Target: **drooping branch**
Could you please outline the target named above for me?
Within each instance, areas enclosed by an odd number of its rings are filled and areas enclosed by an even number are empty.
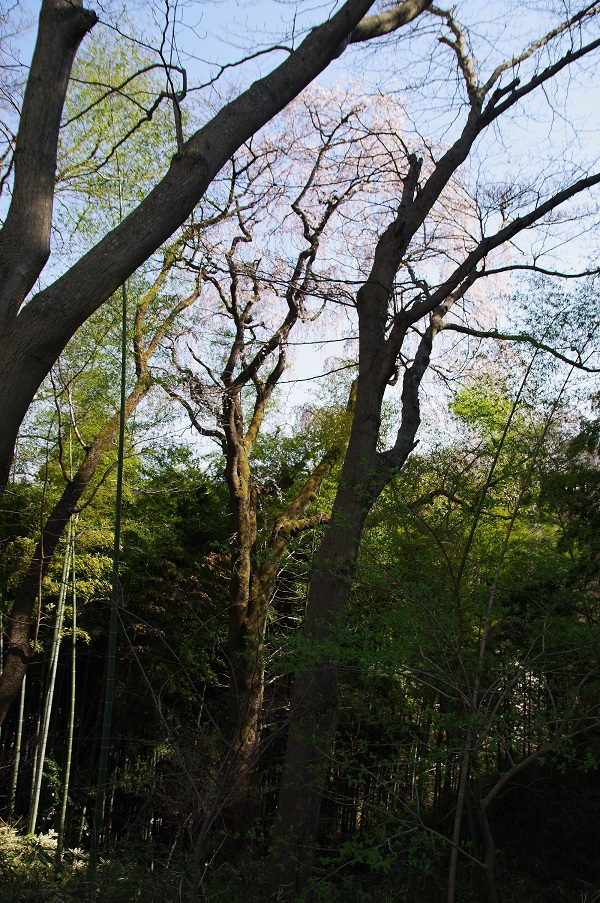
[[[202,425],[192,405],[186,397],[164,382],[161,382],[162,387],[167,394],[175,401],[176,401],[186,410],[192,426],[199,435],[216,440],[223,450],[225,445],[225,435],[221,430],[208,428]]]
[[[550,269],[539,266],[535,262],[530,264],[508,264],[505,266],[501,266],[486,268],[485,275],[490,276],[517,271],[525,271],[532,272],[565,280],[569,279],[580,280],[586,277],[600,275],[600,268],[596,267],[575,272],[567,272],[555,269]]]

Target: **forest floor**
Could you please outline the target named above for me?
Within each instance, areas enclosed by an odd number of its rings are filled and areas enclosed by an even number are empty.
[[[25,837],[0,824],[0,898],[3,903],[25,903],[29,901],[47,901],[51,903],[136,903],[185,903],[189,898],[189,870],[184,859],[171,864],[168,868],[156,863],[152,869],[123,854],[100,862],[94,877],[91,881],[87,872],[87,854],[77,850],[67,850],[60,866],[55,862],[56,834]],[[445,874],[441,870],[427,874],[406,874],[397,872],[391,875],[356,874],[316,884],[311,899],[315,903],[437,903],[446,900]],[[212,874],[203,889],[201,899],[211,903],[262,903],[268,899],[264,883],[264,864],[256,859],[237,866],[222,866]],[[575,886],[560,882],[542,883],[527,877],[507,873],[499,876],[500,898],[504,903],[600,903],[600,890],[580,882]],[[457,903],[484,903],[485,895],[475,876],[465,876],[457,894]]]

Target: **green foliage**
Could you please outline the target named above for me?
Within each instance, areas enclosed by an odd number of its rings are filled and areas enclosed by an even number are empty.
[[[152,872],[137,862],[133,856],[100,862],[94,882],[89,883],[86,876],[86,853],[77,849],[68,851],[62,864],[58,867],[55,861],[56,836],[53,832],[35,837],[22,837],[7,826],[0,825],[0,881],[3,903],[18,903],[33,899],[50,899],[56,903],[91,903],[96,900],[105,903],[129,903],[133,900],[164,902],[181,900],[182,889],[187,887],[185,875],[174,866],[167,872],[162,869]]]
[[[39,528],[39,512],[43,490],[39,483],[28,480],[12,482],[5,491],[5,499],[0,512],[0,583],[4,597],[10,596],[14,588],[20,581],[34,548]]]
[[[413,456],[374,509],[368,521],[356,575],[349,627],[340,650],[343,703],[334,756],[333,787],[354,815],[332,826],[332,836],[350,837],[339,846],[351,858],[375,829],[396,836],[399,825],[413,825],[414,851],[407,842],[396,855],[422,876],[438,871],[456,799],[447,789],[457,783],[467,735],[477,738],[476,771],[470,777],[488,789],[506,778],[510,763],[549,743],[560,712],[573,724],[596,724],[595,718],[578,721],[596,707],[596,687],[584,688],[581,700],[570,709],[577,681],[595,665],[598,643],[596,612],[597,554],[592,552],[592,566],[574,553],[576,545],[565,540],[569,524],[580,543],[587,534],[583,517],[578,525],[564,495],[562,511],[549,503],[548,478],[570,469],[559,466],[570,439],[559,427],[552,428],[528,478],[529,463],[545,424],[542,413],[529,404],[518,406],[500,447],[513,402],[506,385],[495,386],[488,378],[458,393],[453,407],[464,434],[453,446],[436,449],[426,457]],[[568,730],[546,759],[561,774],[593,768],[596,759],[593,732],[585,741]],[[477,680],[482,705],[472,706],[473,685]],[[597,478],[597,466],[588,459],[589,479]],[[487,478],[498,455],[491,481]],[[482,498],[486,480],[491,488]]]
[[[508,386],[500,380],[489,375],[485,375],[476,379],[467,387],[461,389],[454,394],[449,406],[452,413],[464,424],[474,431],[482,438],[487,441],[498,442],[513,411],[513,403]],[[521,412],[518,419],[522,420]]]
[[[268,699],[262,781],[265,814],[250,833],[245,857],[217,867],[220,845],[232,840],[217,823],[202,891],[206,900],[252,903],[265,900],[264,861],[285,730],[289,675],[325,657],[339,662],[342,705],[324,805],[319,865],[312,884],[313,899],[332,903],[443,902],[456,790],[467,737],[477,738],[468,787],[470,798],[506,780],[512,765],[550,744],[558,718],[570,719],[561,741],[548,748],[533,771],[534,779],[581,782],[594,776],[599,761],[596,681],[590,678],[574,698],[579,680],[594,670],[598,652],[598,476],[594,419],[582,424],[578,436],[559,421],[550,427],[530,475],[527,471],[545,425],[543,410],[530,399],[515,409],[511,381],[486,378],[458,391],[453,404],[458,433],[454,442],[412,457],[371,512],[355,574],[350,621],[328,645],[309,643],[298,631],[317,534],[309,530],[292,541],[275,589],[268,638]],[[77,853],[58,876],[45,856],[24,844],[15,873],[4,863],[10,893],[50,884],[65,899],[133,899],[140,888],[144,899],[176,899],[189,890],[181,863],[199,819],[197,795],[211,803],[221,764],[227,607],[232,545],[226,488],[219,460],[206,470],[193,453],[164,441],[164,448],[129,458],[124,512],[121,622],[114,743],[116,767],[111,849],[94,888],[79,883]],[[273,427],[256,441],[252,463],[260,494],[259,531],[253,562],[261,563],[273,523],[320,457],[349,430],[347,408],[337,395],[302,416],[293,430]],[[79,735],[94,737],[100,710],[94,701],[105,640],[113,487],[110,473],[80,516],[77,530],[81,633],[89,642],[79,653],[86,680]],[[46,507],[56,498],[65,480],[53,456],[12,485],[0,532],[4,553],[2,585],[8,601],[39,529],[40,481],[47,476]],[[73,379],[71,399],[86,439],[112,407],[110,376],[87,374]],[[530,879],[512,872],[503,875],[501,854],[497,854],[502,900],[575,899],[573,881],[558,885],[550,870]],[[71,838],[90,829],[82,813],[93,768],[82,747],[72,792]],[[52,613],[58,591],[60,566],[54,564],[45,582],[40,646],[48,645],[45,618]],[[458,875],[460,903],[478,899],[478,868],[462,859]],[[463,818],[461,847],[477,858],[482,842],[473,810]],[[501,825],[510,821],[509,793],[492,806],[501,849],[511,850]],[[91,334],[80,345],[109,371],[112,337],[103,351]],[[335,471],[312,503],[310,513],[327,511],[338,476]],[[62,741],[57,733],[50,748],[53,781],[62,770]],[[51,785],[44,802],[48,824],[54,812]],[[75,374],[75,345],[62,373]],[[168,861],[173,877],[170,887],[160,864]],[[481,704],[472,704],[475,680]],[[144,869],[152,861],[153,878]]]
[[[155,55],[123,41],[115,31],[103,30],[78,55],[72,74],[71,89],[67,96],[58,162],[57,195],[60,222],[70,235],[68,255],[90,244],[115,225],[146,195],[162,173],[156,170],[157,164],[165,168],[176,148],[172,116],[164,101],[147,117],[165,86],[164,71]]]

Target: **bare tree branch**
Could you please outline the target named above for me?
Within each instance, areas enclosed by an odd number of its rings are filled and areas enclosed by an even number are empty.
[[[514,334],[502,333],[495,329],[491,330],[480,330],[455,323],[444,323],[442,329],[449,330],[474,337],[521,343],[525,343],[539,350],[544,351],[575,368],[585,372],[594,373],[600,372],[600,367],[589,367],[580,360],[574,360],[561,353],[550,345],[537,339],[533,336],[526,333],[518,333]]]

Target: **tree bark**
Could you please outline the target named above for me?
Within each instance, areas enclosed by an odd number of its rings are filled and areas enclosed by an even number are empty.
[[[71,70],[81,40],[97,21],[96,14],[83,8],[81,0],[42,0],[38,34],[24,98],[14,157],[14,182],[10,207],[0,235],[0,336],[12,321],[46,263],[49,256],[59,128]]]
[[[456,893],[456,885],[458,865],[458,857],[460,844],[462,820],[469,780],[469,771],[474,740],[473,733],[469,732],[466,748],[463,757],[459,778],[458,788],[453,826],[452,843],[448,875],[447,903],[455,903]]]
[[[376,452],[381,400],[370,383],[359,379],[355,418],[328,530],[319,549],[310,582],[304,630],[307,648],[311,650],[310,660],[305,662],[295,681],[290,708],[290,725],[285,767],[281,782],[275,830],[275,851],[272,861],[272,878],[277,899],[292,899],[303,890],[311,870],[324,783],[330,763],[330,751],[337,725],[338,709],[338,639],[343,628],[362,531],[367,514],[384,485],[381,456]]]
[[[274,835],[275,849],[271,867],[273,887],[277,899],[294,899],[304,888],[311,869],[324,783],[329,764],[330,750],[337,724],[338,707],[337,638],[342,628],[364,521],[373,501],[373,491],[368,481],[378,474],[376,446],[379,427],[379,408],[367,382],[359,380],[355,417],[329,526],[318,552],[310,582],[304,632],[311,657],[295,680],[290,709],[290,724],[285,766],[281,781]]]
[[[498,894],[496,882],[495,861],[495,843],[489,819],[488,808],[483,802],[481,798],[481,790],[479,778],[477,778],[477,784],[475,796],[476,808],[479,825],[484,846],[484,859],[482,865],[483,877],[486,891],[487,903],[498,903]]]
[[[418,390],[429,361],[433,338],[438,327],[431,325],[423,336],[413,363],[404,373],[402,397],[402,421],[393,450],[384,454],[377,452],[384,392],[395,371],[396,359],[409,324],[403,323],[387,337],[388,307],[398,266],[407,241],[404,226],[416,195],[420,161],[411,156],[397,217],[378,240],[369,280],[357,292],[359,323],[359,373],[356,385],[356,398],[349,440],[329,527],[317,554],[309,586],[304,632],[311,658],[296,675],[290,708],[290,725],[284,770],[281,781],[274,835],[274,852],[271,862],[271,883],[276,899],[292,899],[304,889],[312,868],[322,796],[338,714],[338,637],[343,629],[364,522],[371,508],[396,469],[402,467],[414,445],[414,439],[420,423]]]
[[[241,834],[251,823],[255,806],[256,787],[254,779],[264,687],[264,668],[262,660],[262,646],[266,616],[252,604],[251,591],[257,530],[257,498],[252,484],[250,467],[241,430],[241,405],[238,396],[233,400],[226,398],[225,403],[230,408],[227,425],[226,476],[229,489],[231,518],[234,547],[232,552],[227,652],[230,675],[229,718],[229,737],[231,744],[226,767],[226,779],[233,788],[231,812],[234,829]]]
[[[292,538],[300,532],[323,523],[327,519],[321,515],[310,517],[304,516],[326,477],[343,455],[343,442],[338,442],[324,455],[292,502],[275,523],[264,558],[260,563],[256,561],[257,517],[258,497],[252,485],[252,479],[245,442],[239,436],[237,441],[227,440],[227,477],[236,547],[232,557],[228,641],[228,654],[230,673],[230,750],[225,771],[227,781],[234,785],[230,819],[236,831],[242,833],[254,823],[259,801],[258,772],[265,676],[264,647],[268,613],[279,567]],[[354,402],[354,389],[347,404],[350,410]]]

